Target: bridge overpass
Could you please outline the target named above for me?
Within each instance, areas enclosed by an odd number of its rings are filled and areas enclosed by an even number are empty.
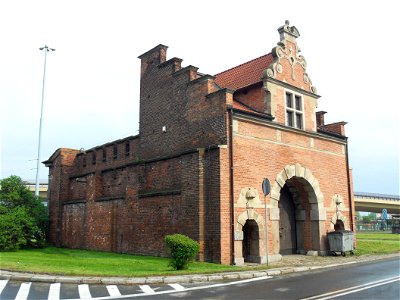
[[[354,194],[355,210],[358,211],[370,212],[377,213],[381,213],[383,208],[387,209],[388,214],[400,214],[400,196],[396,195],[389,195],[370,193],[355,192]]]

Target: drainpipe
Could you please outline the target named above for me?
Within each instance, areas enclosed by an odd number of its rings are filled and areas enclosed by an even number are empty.
[[[233,157],[233,110],[231,107],[228,112],[229,116],[229,131],[230,129],[229,136],[229,155],[230,177],[230,191],[231,217],[230,215],[231,221],[231,263],[233,266],[234,262],[234,209],[234,183],[233,178],[234,174]]]
[[[346,164],[347,178],[348,190],[349,204],[350,212],[351,226],[351,230],[354,231],[354,226],[353,213],[352,198],[353,200],[351,188],[350,171],[349,165],[348,146],[348,141],[346,138],[346,148],[345,146],[346,152]]]

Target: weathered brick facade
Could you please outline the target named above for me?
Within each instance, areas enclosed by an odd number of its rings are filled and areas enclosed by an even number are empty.
[[[198,241],[201,245],[199,260],[241,264],[246,261],[265,263],[268,245],[268,260],[275,260],[287,252],[305,253],[312,250],[324,254],[327,249],[326,233],[336,226],[354,230],[354,209],[350,174],[347,157],[347,139],[344,134],[344,122],[324,124],[324,112],[316,112],[318,96],[306,71],[306,60],[298,54],[297,38],[299,34],[296,28],[287,23],[279,28],[280,40],[271,53],[213,76],[199,73],[194,66],[181,67],[182,60],[177,58],[167,59],[167,46],[160,45],[141,55],[140,134],[105,144],[88,150],[58,149],[45,163],[49,168],[50,241],[59,246],[88,249],[163,256],[167,254],[164,239],[166,234],[183,233]],[[264,177],[271,181],[271,193],[264,199],[261,186]]]

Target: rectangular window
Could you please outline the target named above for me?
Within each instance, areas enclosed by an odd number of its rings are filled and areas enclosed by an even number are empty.
[[[86,156],[84,156],[83,159],[83,167],[86,167],[87,163],[86,160]]]
[[[113,158],[116,159],[117,159],[118,155],[118,147],[116,143],[113,147]]]
[[[297,95],[295,95],[296,110],[300,111],[302,110],[301,107],[301,97]]]
[[[291,127],[293,127],[294,126],[293,113],[292,111],[288,111],[286,112],[287,118],[287,125]]]
[[[304,122],[303,115],[303,99],[301,95],[300,94],[296,94],[292,92],[286,91],[285,95],[286,99],[286,125],[292,127],[300,129],[304,129],[303,122]]]
[[[297,128],[302,129],[303,129],[302,122],[302,114],[296,113],[296,124]]]
[[[292,94],[287,92],[286,95],[286,105],[287,107],[292,108],[293,107],[292,102],[292,96],[293,96]]]
[[[96,154],[94,151],[92,154],[92,164],[96,164]]]
[[[104,147],[102,151],[102,161],[105,162],[107,158],[106,157],[106,148]]]
[[[130,144],[128,140],[125,144],[125,156],[129,156],[130,152]]]

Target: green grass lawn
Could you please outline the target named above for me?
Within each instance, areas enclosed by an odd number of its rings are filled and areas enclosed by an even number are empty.
[[[21,250],[14,252],[0,252],[0,269],[38,273],[44,273],[66,275],[101,276],[110,276],[133,277],[161,275],[177,275],[199,273],[210,273],[243,270],[243,267],[230,266],[210,263],[205,263],[195,262],[190,264],[188,270],[179,271],[175,271],[168,267],[169,259],[157,257],[132,255],[93,251],[48,247],[43,249],[37,249]],[[388,233],[356,233],[357,242],[356,255],[387,254],[400,252],[400,235]],[[266,268],[265,264],[253,268],[246,267],[246,270],[255,269]]]
[[[373,233],[356,233],[357,244],[356,255],[374,254],[385,254],[396,253],[400,252],[400,235],[398,234],[384,233],[377,232]]]
[[[175,271],[168,267],[169,259],[157,257],[132,255],[93,251],[49,247],[42,249],[37,249],[21,250],[14,252],[0,252],[0,268],[8,270],[32,272],[33,273],[47,273],[65,275],[106,276],[136,277],[151,275],[177,275],[195,273],[209,273],[240,270],[243,269],[239,267],[222,265],[219,264],[195,262],[190,264],[188,270],[179,271]]]

